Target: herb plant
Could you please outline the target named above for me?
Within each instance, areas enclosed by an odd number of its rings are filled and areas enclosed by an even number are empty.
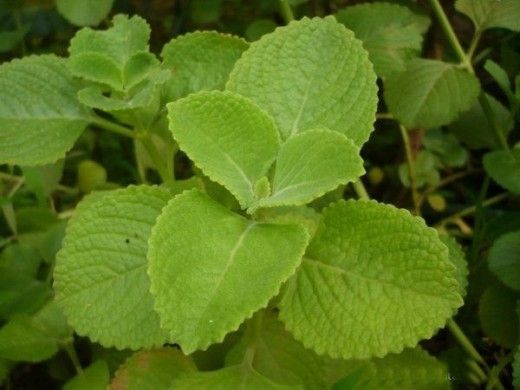
[[[333,16],[293,18],[290,6],[281,2],[287,24],[251,43],[237,36],[213,31],[194,31],[170,40],[157,57],[149,48],[150,27],[142,17],[117,14],[107,29],[82,28],[71,38],[67,58],[50,54],[26,56],[0,65],[0,163],[19,167],[23,178],[0,203],[13,238],[5,241],[0,264],[6,288],[0,294],[0,380],[16,361],[42,362],[65,350],[79,373],[67,381],[66,388],[157,389],[386,388],[449,388],[453,379],[446,366],[418,345],[446,326],[468,356],[471,372],[464,381],[501,388],[501,369],[511,362],[518,344],[517,293],[520,288],[519,229],[504,230],[491,245],[487,262],[496,279],[482,292],[478,309],[483,331],[510,352],[491,369],[454,319],[465,299],[475,300],[465,254],[448,226],[465,215],[444,218],[432,229],[420,215],[425,198],[433,208],[443,209],[445,200],[436,190],[442,170],[466,165],[469,153],[455,130],[448,134],[447,129],[473,110],[485,116],[489,130],[473,140],[488,149],[481,162],[487,176],[475,211],[481,213],[490,178],[508,191],[501,199],[520,193],[520,149],[509,145],[520,102],[519,75],[513,85],[506,70],[489,58],[483,66],[508,102],[508,108],[484,91],[475,69],[474,56],[484,31],[492,27],[520,31],[520,3],[514,0],[457,0],[456,9],[470,18],[476,27],[468,52],[463,49],[438,0],[430,0],[431,8],[460,62],[421,57],[423,37],[433,21],[404,6],[379,2],[346,7]],[[361,179],[370,163],[360,156],[378,118],[394,122],[403,141],[406,160],[395,172],[410,190],[413,211],[370,199]],[[126,139],[133,152],[139,184],[110,183],[104,166],[87,158],[77,166],[77,190],[60,185],[61,172],[78,144],[85,143],[101,129]],[[43,233],[25,223],[11,197],[25,184],[44,210],[57,187],[78,200],[78,191],[86,195],[58,221],[51,211],[31,217],[52,227]],[[85,14],[73,2],[57,1],[58,10],[76,25],[96,25],[111,10],[111,0]],[[87,369],[77,356],[78,338],[95,346]],[[428,129],[420,150],[413,150],[411,138],[415,129]],[[190,160],[191,177],[179,178],[178,164]],[[358,197],[342,199],[348,185]],[[381,98],[389,112],[376,114]],[[2,173],[7,180],[17,180],[14,174]],[[373,168],[367,177],[377,183]]]

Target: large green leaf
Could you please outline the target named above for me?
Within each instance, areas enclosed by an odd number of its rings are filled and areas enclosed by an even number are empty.
[[[187,354],[199,349],[206,349],[210,344],[222,341],[227,333],[234,330],[255,311],[267,305],[269,299],[276,295],[282,283],[290,277],[300,263],[308,238],[304,228],[294,225],[271,224],[251,221],[233,213],[196,189],[179,195],[169,202],[154,226],[150,240],[149,261],[149,272],[152,292],[155,297],[155,308],[160,315],[162,327],[169,331],[171,340],[179,344]]]
[[[354,181],[364,173],[363,161],[359,155],[359,149],[354,143],[338,132],[326,129],[317,129],[294,135],[283,144],[276,160],[276,168],[273,183],[272,194],[259,200],[255,206],[260,207],[270,207],[288,205],[303,205],[319,197],[343,184]]]
[[[326,353],[333,357],[352,358],[380,357],[390,352],[398,352],[407,347],[415,346],[419,340],[432,336],[462,303],[459,291],[455,267],[450,261],[447,247],[440,241],[436,231],[427,227],[421,219],[412,216],[406,211],[372,201],[342,201],[326,208],[319,228],[296,275],[289,280],[280,305],[280,316],[291,333],[306,346],[312,348],[320,354]]]
[[[109,13],[112,7],[114,0],[56,0],[56,5],[59,12],[70,22],[78,26],[94,26],[99,24]]]
[[[166,340],[166,333],[160,329],[158,316],[153,310],[153,299],[149,291],[149,281],[146,272],[147,262],[148,238],[157,217],[170,197],[168,192],[158,187],[144,186],[131,186],[124,189],[91,194],[80,203],[69,223],[62,248],[58,254],[54,277],[54,282],[58,303],[62,306],[69,321],[78,334],[89,337],[107,347],[128,348],[135,349],[162,345]]]
[[[255,188],[258,181],[266,175],[277,154],[280,142],[278,132],[272,118],[248,99],[230,92],[204,91],[189,96],[168,105],[170,128],[180,147],[210,179],[223,185],[237,198],[242,208],[247,208],[255,199]]]
[[[506,189],[514,193],[520,194],[520,149],[514,149],[510,151],[504,151],[502,150],[490,152],[485,155],[483,159],[483,164],[486,171],[496,182]]]
[[[504,28],[516,31],[520,31],[520,2],[516,0],[457,0],[455,4],[456,9],[465,14],[473,21],[477,30],[480,31],[491,28]]]
[[[236,64],[228,80],[227,88],[250,98],[274,117],[284,139],[294,134],[315,128],[324,127],[343,133],[360,147],[367,139],[373,128],[377,103],[376,77],[366,51],[352,33],[331,16],[323,19],[317,18],[312,19],[304,18],[277,29],[272,34],[268,34],[252,44]]]
[[[490,270],[507,286],[515,290],[520,290],[520,231],[515,231],[502,236],[494,242],[489,253],[488,262]]]
[[[182,354],[179,350],[171,348],[162,348],[158,349],[138,352],[133,355],[118,369],[110,386],[111,390],[130,390],[153,389],[166,389],[170,388],[173,381],[182,373],[192,372],[197,370],[191,359]]]
[[[101,390],[106,389],[109,383],[110,375],[106,361],[98,360],[85,369],[80,373],[74,377],[63,386],[63,390]]]
[[[419,56],[422,48],[423,36],[429,26],[430,22],[428,18],[414,13],[407,7],[384,2],[376,2],[374,3],[357,5],[344,8],[335,15],[337,20],[353,31],[358,39],[362,40],[364,48],[369,52],[369,58],[373,62],[376,73],[382,78],[394,72],[404,70],[406,61]]]
[[[116,15],[113,19],[113,26],[106,31],[96,31],[89,28],[84,28],[77,32],[70,42],[69,50],[70,56],[67,65],[74,75],[88,80],[106,84],[115,90],[127,92],[131,88],[146,78],[152,69],[158,65],[158,61],[149,51],[148,41],[150,36],[150,28],[146,21],[138,16],[129,17],[124,15]]]
[[[454,64],[447,63],[435,60],[415,59],[408,62],[405,71],[390,75],[386,80],[385,87],[385,99],[390,110],[405,127],[423,127],[430,128],[449,124],[462,112],[468,110],[475,101],[480,91],[479,82],[477,78]]]
[[[168,102],[198,91],[205,90],[223,89],[234,64],[248,47],[247,42],[240,38],[211,31],[198,31],[175,38],[165,45],[161,53],[164,67],[172,71],[172,77],[165,87],[165,97]]]
[[[31,166],[50,163],[64,157],[86,126],[89,119],[89,112],[79,104],[76,95],[79,88],[64,64],[63,59],[51,55],[31,56],[0,65],[0,164],[5,163]]]

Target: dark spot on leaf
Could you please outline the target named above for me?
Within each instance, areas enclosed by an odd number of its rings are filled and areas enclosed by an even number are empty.
[[[125,238],[125,243],[129,244],[130,243],[130,239],[128,237],[126,240]]]

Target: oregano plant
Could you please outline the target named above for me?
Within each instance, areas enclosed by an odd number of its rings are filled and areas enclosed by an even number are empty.
[[[515,1],[456,1],[455,8],[469,17],[476,30],[465,52],[438,0],[429,3],[459,62],[423,55],[425,34],[435,21],[416,8],[383,2],[349,6],[332,15],[293,17],[290,2],[280,1],[285,24],[246,41],[237,35],[206,30],[177,35],[161,48],[150,47],[151,29],[145,18],[118,13],[98,28],[84,27],[74,32],[65,55],[34,54],[0,64],[0,163],[9,167],[0,177],[15,183],[7,190],[0,186],[0,205],[11,237],[0,243],[0,306],[0,381],[17,361],[38,363],[67,353],[78,374],[68,376],[64,388],[161,389],[308,389],[450,388],[457,361],[468,360],[467,382],[501,388],[500,372],[518,355],[519,225],[499,220],[496,235],[487,242],[483,208],[519,193],[520,151],[508,139],[520,105],[518,77],[513,85],[506,70],[489,58],[483,68],[501,91],[501,102],[484,91],[473,61],[482,33],[491,28],[520,30],[511,14],[520,12]],[[473,145],[485,149],[478,174],[486,174],[476,205],[428,225],[424,204],[441,213],[447,206],[442,187],[476,172],[456,173],[441,182],[441,174],[467,165]],[[508,353],[492,369],[454,319],[466,300],[477,313],[483,332]],[[377,121],[392,121],[391,131],[403,144],[404,161],[396,163],[390,174],[373,164],[372,137]],[[106,0],[89,12],[78,2],[57,1],[57,11],[77,26],[96,26],[102,22],[114,4]],[[377,188],[388,175],[401,184],[397,202],[385,195],[369,197],[364,181]],[[437,360],[422,341],[450,336],[461,346]],[[480,136],[461,135],[469,114],[490,119]],[[483,247],[493,280],[480,282],[476,258]],[[76,188],[60,184],[63,172],[78,158]],[[25,188],[38,207],[26,211],[14,195]],[[492,180],[508,191],[490,202],[484,199]],[[78,339],[91,347],[88,359],[78,357]],[[460,242],[471,236],[475,240],[468,251],[469,264]],[[65,193],[67,209],[53,199],[56,190]],[[126,169],[136,173],[131,179],[113,180]],[[477,213],[474,230],[462,218]],[[100,161],[114,153],[114,167]],[[124,163],[113,140],[123,144]],[[200,19],[215,17],[208,7]],[[450,224],[458,225],[460,233],[451,235]],[[518,356],[513,379],[518,381]],[[401,199],[410,194],[409,208]]]

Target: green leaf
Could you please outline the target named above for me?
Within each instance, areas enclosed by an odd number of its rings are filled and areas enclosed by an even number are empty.
[[[373,128],[377,103],[377,93],[376,78],[367,54],[359,40],[355,39],[354,34],[330,16],[323,19],[317,18],[311,19],[305,18],[278,29],[253,43],[236,64],[228,80],[227,88],[250,98],[274,117],[284,139],[306,130],[324,127],[344,134],[359,147],[367,140]]]
[[[147,241],[156,219],[170,197],[167,191],[157,187],[147,186],[131,186],[124,189],[107,192],[93,193],[85,198],[78,206],[69,222],[62,248],[58,254],[54,277],[54,285],[58,301],[77,333],[98,342],[107,347],[127,348],[136,349],[162,345],[166,339],[166,333],[160,329],[158,316],[153,309],[153,299],[149,291],[149,281],[146,274],[148,245]]]
[[[393,74],[386,79],[385,87],[385,100],[388,105],[389,109],[404,126],[409,128],[420,127],[430,128],[448,124],[457,118],[460,113],[469,109],[475,101],[480,91],[479,81],[476,77],[453,64],[435,60],[419,59],[413,59],[407,63],[405,71]]]
[[[255,184],[267,173],[277,154],[280,141],[273,119],[248,99],[230,92],[211,91],[196,93],[168,105],[170,128],[175,139],[181,148],[210,179],[226,187],[238,200],[242,208],[247,208],[255,199]]]
[[[67,64],[69,68],[75,76],[84,78],[88,80],[105,84],[118,91],[126,91],[145,78],[153,67],[159,63],[152,54],[148,53],[149,48],[148,43],[150,35],[150,28],[146,21],[138,16],[129,17],[124,15],[116,15],[113,19],[113,26],[106,31],[96,31],[89,28],[84,28],[78,31],[70,43],[69,49],[70,57]]]
[[[427,131],[422,140],[422,143],[427,150],[435,154],[438,159],[440,164],[445,167],[461,167],[467,163],[469,155],[467,150],[463,147],[460,144],[456,137],[450,133],[444,132],[439,128],[434,128]]]
[[[271,207],[289,205],[303,205],[319,197],[343,184],[354,181],[364,173],[363,161],[359,155],[359,149],[353,142],[341,134],[327,129],[316,129],[297,134],[289,138],[282,146],[276,160],[276,167],[271,195],[261,199],[257,202],[256,207]]]
[[[186,355],[200,349],[206,349],[210,344],[222,341],[227,333],[234,330],[255,311],[266,306],[269,300],[278,293],[281,285],[295,270],[300,263],[308,238],[304,229],[299,226],[263,223],[251,221],[233,213],[196,189],[176,196],[164,209],[152,231],[149,250],[151,290],[155,298],[155,308],[161,317],[161,326],[170,332],[170,339],[181,345]]]
[[[520,290],[520,231],[517,231],[505,234],[495,241],[492,246],[488,256],[488,262],[490,270],[507,286],[515,290]]]
[[[363,46],[369,53],[369,58],[373,62],[376,73],[383,78],[394,72],[405,70],[405,61],[420,56],[423,40],[423,34],[428,30],[430,23],[428,17],[416,14],[407,7],[383,2],[372,3],[346,7],[335,15],[337,20],[353,31],[358,39],[363,40]]]
[[[77,173],[78,189],[84,193],[89,193],[94,190],[98,187],[104,185],[107,180],[107,173],[104,167],[96,162],[92,160],[83,160],[78,164]]]
[[[114,390],[122,389],[129,390],[154,389],[170,389],[172,383],[180,374],[196,371],[196,367],[190,358],[182,354],[179,350],[171,348],[163,348],[147,351],[141,351],[134,354],[118,369],[110,386]]]
[[[35,193],[36,196],[40,205],[47,206],[48,198],[56,188],[61,179],[63,171],[63,160],[55,162],[57,163],[43,165],[34,167],[22,167],[22,171],[25,178],[25,183],[30,190]]]
[[[161,55],[164,67],[172,71],[172,78],[166,83],[164,91],[166,100],[171,101],[178,99],[192,93],[207,90],[223,89],[230,73],[235,63],[244,51],[248,48],[248,44],[243,39],[233,36],[210,31],[198,31],[183,35],[172,40],[164,46]]]
[[[497,143],[494,131],[481,107],[479,103],[475,102],[471,109],[461,114],[450,126],[450,132],[469,147],[473,149],[480,149],[487,148],[496,149],[502,147]],[[501,130],[503,131],[506,138],[512,127],[513,123],[510,112],[496,99],[492,96],[487,94],[486,95],[493,113]]]
[[[198,372],[184,376],[174,381],[171,389],[186,390],[190,390],[194,389],[201,390],[223,390],[238,389],[242,390],[253,389],[272,390],[276,389],[280,390],[301,389],[301,387],[290,386],[286,386],[278,384],[261,375],[255,370],[249,366],[245,365],[237,365],[224,368],[219,370],[207,372]]]
[[[473,22],[477,31],[482,31],[491,28],[503,28],[516,31],[520,31],[520,3],[516,0],[456,0],[455,7],[458,11],[467,15]]]
[[[498,64],[489,58],[484,65],[484,69],[490,74],[507,97],[510,101],[514,101],[515,97],[511,89],[511,83],[508,75],[506,71]]]
[[[406,211],[372,201],[341,201],[325,209],[322,219],[322,224],[308,248],[306,255],[296,275],[288,281],[280,306],[280,316],[289,331],[307,347],[313,348],[317,353],[337,357],[362,359],[372,357],[380,357],[390,352],[398,352],[407,347],[415,346],[419,340],[432,336],[462,303],[459,291],[455,267],[450,261],[447,247],[440,241],[436,231],[427,227],[421,219],[412,216]]]
[[[21,43],[22,43],[25,37],[31,28],[30,24],[23,24],[17,30],[9,31],[4,31],[0,32],[0,53],[8,52],[12,50],[17,47]]]
[[[56,6],[61,15],[74,25],[81,26],[94,26],[99,24],[109,13],[112,7],[114,0],[56,0]]]
[[[64,385],[63,390],[100,390],[107,389],[107,385],[109,384],[110,376],[107,364],[104,360],[98,360],[92,364]]]
[[[483,159],[483,164],[486,171],[499,185],[512,192],[520,195],[520,149],[514,149],[510,151],[499,150],[487,153]]]
[[[31,56],[0,65],[0,142],[0,163],[14,164],[30,166],[50,163],[62,158],[73,145],[86,126],[89,119],[89,112],[76,100],[76,94],[79,88],[60,58],[50,55],[43,56]]]
[[[500,284],[494,284],[487,288],[482,295],[479,304],[478,313],[483,331],[487,335],[502,347],[511,348],[519,341],[520,327],[518,316],[515,310],[519,295]]]
[[[436,184],[440,181],[440,175],[436,167],[436,160],[434,155],[427,150],[421,150],[416,156],[414,163],[415,169],[416,186],[419,188],[428,185],[432,186]],[[401,163],[398,168],[399,177],[401,181],[405,186],[409,187],[410,183],[409,168],[407,163]]]
[[[456,278],[458,282],[458,290],[461,297],[465,297],[468,284],[468,277],[469,273],[468,266],[465,256],[461,246],[455,239],[450,236],[446,234],[440,234],[439,237],[441,240],[447,247],[449,251],[449,258],[452,263],[456,268]]]

